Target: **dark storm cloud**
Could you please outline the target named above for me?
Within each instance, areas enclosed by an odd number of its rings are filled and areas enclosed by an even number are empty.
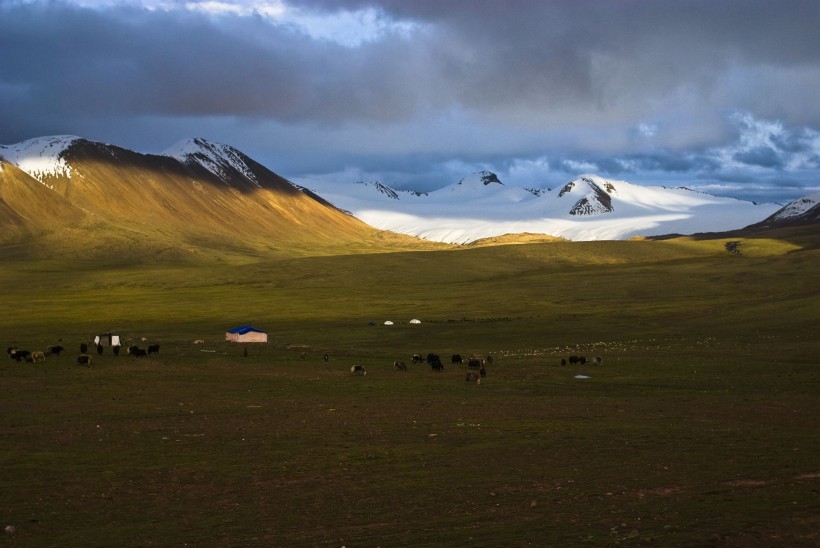
[[[763,146],[752,149],[736,153],[733,157],[733,159],[743,164],[768,168],[778,168],[783,167],[783,160],[781,155],[774,148]]]
[[[820,35],[813,26],[820,17],[820,2],[685,2],[664,0],[652,2],[378,2],[387,15],[419,24],[409,36],[388,35],[354,49],[315,39],[289,26],[276,25],[259,16],[227,15],[217,18],[188,10],[165,11],[123,7],[100,10],[75,7],[68,3],[24,4],[4,10],[0,43],[6,52],[3,63],[4,82],[27,87],[31,93],[28,105],[48,106],[58,113],[115,112],[184,115],[264,116],[290,122],[393,121],[405,119],[426,108],[456,104],[501,123],[522,124],[558,123],[601,124],[651,117],[656,106],[666,106],[670,97],[680,92],[702,96],[721,93],[719,77],[736,66],[819,67]],[[374,2],[306,2],[292,4],[324,9],[363,8]],[[807,100],[808,116],[817,119],[820,108]],[[714,106],[744,109],[742,103]]]
[[[81,0],[0,0],[0,144],[40,135],[67,133],[158,151],[180,138],[196,135],[238,146],[286,175],[362,172],[428,188],[442,183],[459,169],[496,166],[529,184],[594,166],[608,176],[655,177],[767,177],[768,185],[780,175],[809,183],[818,167],[820,104],[814,97],[820,86],[820,1],[590,0],[586,1],[498,0],[293,0],[284,5],[258,0],[223,2],[243,9],[213,11],[214,3],[113,0],[102,7],[82,7]],[[335,31],[317,28],[353,13],[351,25]],[[277,19],[264,9],[286,8],[303,19]],[[347,30],[345,40],[333,35]]]
[[[25,97],[4,95],[4,103],[35,112],[43,108],[51,114],[74,116],[101,113],[183,116],[259,116],[288,121],[311,120],[330,123],[346,119],[393,119],[403,115],[413,104],[401,99],[410,83],[393,62],[409,45],[387,38],[376,47],[365,47],[354,50],[316,41],[288,27],[272,25],[258,17],[225,16],[217,19],[190,11],[150,11],[131,7],[101,11],[57,3],[26,5],[6,10],[0,28],[0,47],[15,54],[2,56],[3,84],[20,86],[28,91]]]
[[[699,1],[656,0],[652,2],[593,0],[583,2],[523,0],[502,3],[492,0],[461,2],[382,0],[377,4],[394,17],[423,21],[436,30],[433,41],[441,56],[438,69],[445,72],[448,89],[460,102],[481,112],[509,116],[520,111],[535,120],[563,120],[562,111],[579,118],[579,123],[614,121],[654,115],[687,98],[717,108],[748,108],[759,103],[749,72],[762,68],[798,71],[794,74],[772,72],[768,76],[776,89],[785,89],[803,77],[820,84],[820,33],[816,33],[816,21],[820,20],[820,3],[813,1]],[[777,101],[772,101],[771,111],[759,114],[780,117],[810,116],[815,126],[820,118],[820,107],[809,104],[813,89],[802,86],[803,113],[782,104],[782,113],[775,112]],[[331,9],[350,8],[373,4],[366,1],[305,0],[304,4]]]

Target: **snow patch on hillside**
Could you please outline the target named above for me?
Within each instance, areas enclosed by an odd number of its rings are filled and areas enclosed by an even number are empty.
[[[360,185],[368,188],[372,188],[390,198],[398,200],[400,197],[397,191],[377,181],[369,182],[360,181],[355,184]]]
[[[231,177],[231,170],[238,172],[250,181],[260,187],[260,185],[254,173],[246,163],[243,154],[238,150],[231,146],[215,143],[199,138],[194,138],[181,141],[165,150],[162,154],[176,159],[184,163],[197,163],[212,173],[222,181],[228,181]]]
[[[0,157],[13,164],[40,182],[45,184],[45,180],[49,177],[63,176],[70,179],[72,170],[62,156],[65,150],[81,137],[63,135],[57,136],[41,137],[27,140],[13,145],[0,145]]]
[[[773,214],[770,220],[781,221],[799,217],[820,203],[820,192],[818,192],[791,202]]]

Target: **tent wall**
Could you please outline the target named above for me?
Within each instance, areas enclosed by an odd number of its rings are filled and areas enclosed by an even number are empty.
[[[246,342],[255,342],[264,343],[268,342],[267,334],[263,332],[252,331],[242,334],[226,332],[226,341],[243,343]]]
[[[249,332],[239,336],[239,342],[258,342],[267,343],[268,338],[266,333],[258,332]]]

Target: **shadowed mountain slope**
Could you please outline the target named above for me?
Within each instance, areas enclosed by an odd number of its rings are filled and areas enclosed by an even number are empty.
[[[284,179],[233,148],[196,139],[182,143],[167,155],[147,155],[110,145],[71,137],[51,139],[46,146],[42,140],[33,140],[10,147],[0,147],[0,156],[19,164],[23,170],[8,162],[1,162],[0,224],[3,243],[35,239],[48,248],[150,251],[176,255],[198,254],[206,250],[318,252],[388,243],[407,245],[411,238],[382,233],[330,205],[303,192]],[[60,237],[51,233],[60,228]]]
[[[820,221],[820,192],[792,201],[759,223],[753,224],[748,228],[770,228],[809,225],[817,225]]]

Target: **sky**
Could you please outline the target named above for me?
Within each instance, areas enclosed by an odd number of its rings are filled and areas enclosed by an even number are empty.
[[[12,144],[34,137],[68,134],[148,153],[160,153],[182,139],[197,137],[234,146],[282,176],[345,182],[378,180],[397,189],[427,191],[449,185],[478,170],[494,171],[506,185],[552,189],[585,172],[645,185],[679,186],[760,202],[786,202],[820,190],[820,2],[813,0],[238,0],[0,0],[0,144]]]

